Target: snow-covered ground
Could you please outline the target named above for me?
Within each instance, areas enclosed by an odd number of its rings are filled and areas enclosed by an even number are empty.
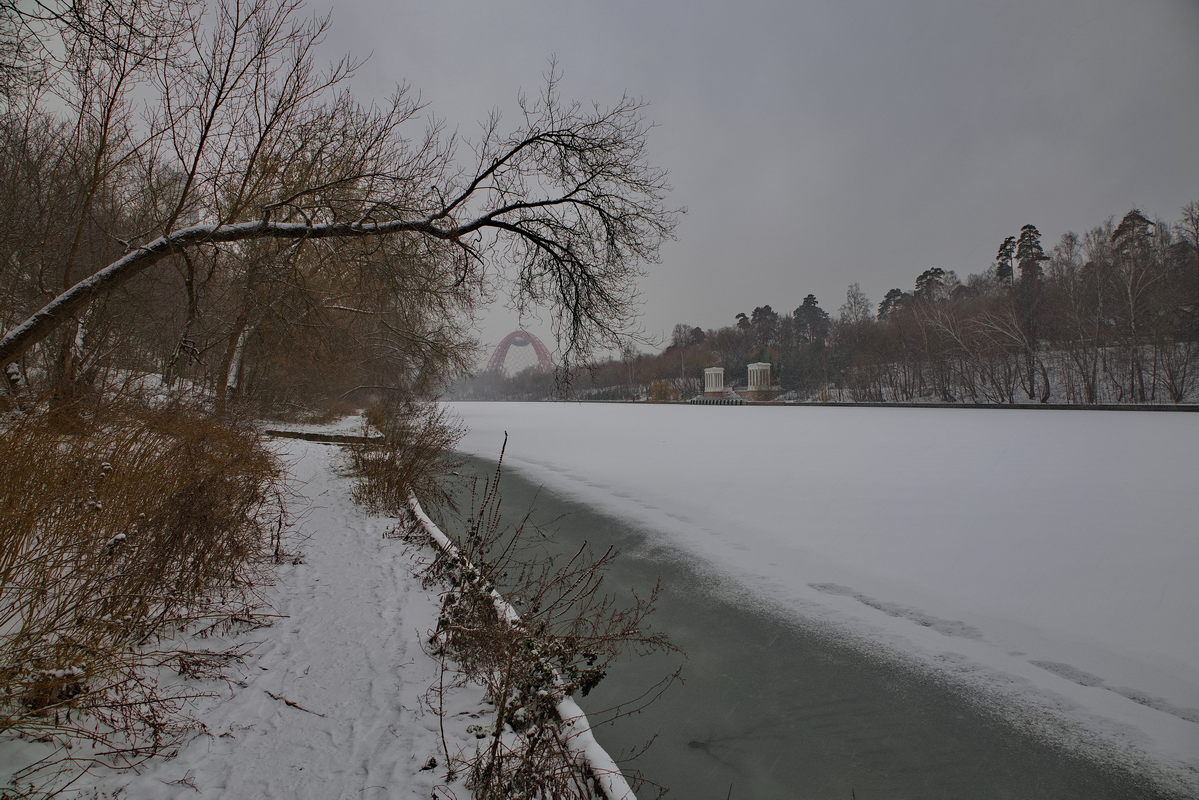
[[[125,772],[107,769],[103,753],[88,773],[81,773],[86,746],[73,753],[78,760],[55,776],[40,773],[37,789],[77,798],[295,798],[299,800],[348,800],[352,798],[449,798],[469,795],[463,761],[476,755],[480,728],[494,723],[493,707],[481,686],[467,683],[450,662],[446,671],[423,645],[437,625],[440,598],[435,587],[424,586],[416,572],[436,556],[432,545],[402,536],[408,525],[398,518],[372,515],[355,503],[341,447],[282,437],[271,444],[288,471],[287,517],[292,530],[284,542],[289,562],[278,569],[278,582],[263,589],[267,605],[258,612],[273,623],[239,632],[200,637],[186,632],[169,645],[181,651],[239,650],[246,655],[217,680],[181,677],[165,665],[154,676],[167,696],[192,698],[185,710],[194,727],[174,750]],[[572,747],[611,797],[633,797],[618,767],[596,741],[583,712],[569,696],[557,705]],[[59,759],[55,744],[0,737],[0,796],[15,773],[41,759]],[[361,435],[373,433],[361,417],[349,417],[327,424],[262,423],[263,429],[320,434]],[[453,546],[417,505],[415,513],[441,548]],[[497,607],[516,612],[496,593]]]
[[[884,647],[973,690],[1034,726],[1067,731],[1079,747],[1148,757],[1177,780],[1199,792],[1199,576],[1199,419],[1191,415],[1129,412],[671,406],[547,403],[458,403],[450,406],[470,428],[459,448],[492,459],[509,433],[506,465],[552,489],[643,525],[672,546],[703,558],[765,604],[853,634],[870,647]]]
[[[184,745],[176,758],[152,762],[141,775],[107,774],[95,785],[81,780],[74,788],[116,797],[151,798],[428,798],[445,779],[443,747],[438,718],[425,701],[430,687],[438,686],[439,664],[420,645],[436,624],[437,600],[412,576],[417,564],[409,544],[386,536],[397,520],[366,515],[350,498],[351,481],[337,474],[339,448],[295,440],[280,440],[277,445],[294,478],[291,511],[297,527],[289,548],[299,553],[299,563],[283,567],[278,584],[270,590],[273,611],[283,618],[240,637],[254,648],[228,688],[222,682],[210,686],[217,694],[202,701],[193,712],[205,728]],[[451,754],[475,744],[465,727],[487,711],[478,689],[467,687],[447,694],[447,737]],[[360,421],[336,426],[305,426],[306,430],[361,434]],[[434,758],[439,767],[422,769]]]

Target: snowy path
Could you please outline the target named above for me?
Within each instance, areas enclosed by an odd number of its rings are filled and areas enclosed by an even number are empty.
[[[300,518],[291,548],[300,552],[303,563],[283,568],[272,598],[275,612],[286,616],[269,627],[251,632],[244,639],[260,642],[244,665],[232,695],[208,700],[196,713],[208,730],[190,741],[175,759],[159,762],[140,776],[112,775],[98,788],[114,797],[145,798],[371,798],[429,798],[445,771],[420,769],[432,758],[444,763],[437,716],[422,705],[422,698],[438,679],[438,666],[419,645],[436,620],[435,601],[412,576],[414,561],[405,543],[382,536],[396,520],[365,515],[350,499],[350,480],[336,475],[339,448],[289,439],[276,445],[295,477],[292,513]],[[451,714],[482,707],[478,690],[461,690],[453,696]],[[451,751],[468,740],[461,726],[451,726]]]

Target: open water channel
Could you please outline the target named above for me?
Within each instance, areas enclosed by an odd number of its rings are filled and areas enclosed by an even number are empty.
[[[599,728],[597,738],[619,760],[641,753],[625,767],[669,789],[669,797],[702,800],[801,798],[808,800],[1068,799],[1095,800],[1181,798],[1149,779],[1151,768],[1089,758],[1002,715],[979,699],[823,626],[757,603],[752,593],[719,577],[699,561],[665,545],[651,532],[550,493],[508,470],[501,481],[504,516],[513,524],[531,510],[532,539],[553,552],[575,551],[585,540],[601,551],[611,545],[620,551],[604,585],[613,594],[646,593],[660,580],[662,591],[652,623],[686,653],[624,659],[582,704],[598,720],[613,706],[641,696],[682,663],[682,679],[649,705]],[[468,458],[463,474],[492,475],[495,463]],[[638,793],[642,799],[656,795],[648,786]]]

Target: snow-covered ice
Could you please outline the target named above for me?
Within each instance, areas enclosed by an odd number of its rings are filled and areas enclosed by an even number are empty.
[[[1199,485],[1196,481],[1199,420],[1191,414],[963,409],[730,407],[549,403],[451,403],[470,429],[459,448],[492,459],[509,433],[506,465],[552,489],[642,525],[670,545],[702,559],[746,587],[760,602],[857,637],[968,686],[1010,711],[1067,731],[1081,748],[1090,743],[1151,759],[1199,792]]]

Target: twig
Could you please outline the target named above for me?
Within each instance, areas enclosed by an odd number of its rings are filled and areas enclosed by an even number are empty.
[[[440,656],[440,665],[438,687],[438,718],[441,741],[446,762],[447,772],[447,780],[452,779],[453,769],[447,742],[444,723],[445,715],[444,697],[445,687],[444,679],[447,669],[444,651]]]
[[[296,709],[302,711],[321,717],[326,717],[325,714],[314,711],[269,690],[264,690],[266,694],[274,700],[282,702],[286,705]]]

